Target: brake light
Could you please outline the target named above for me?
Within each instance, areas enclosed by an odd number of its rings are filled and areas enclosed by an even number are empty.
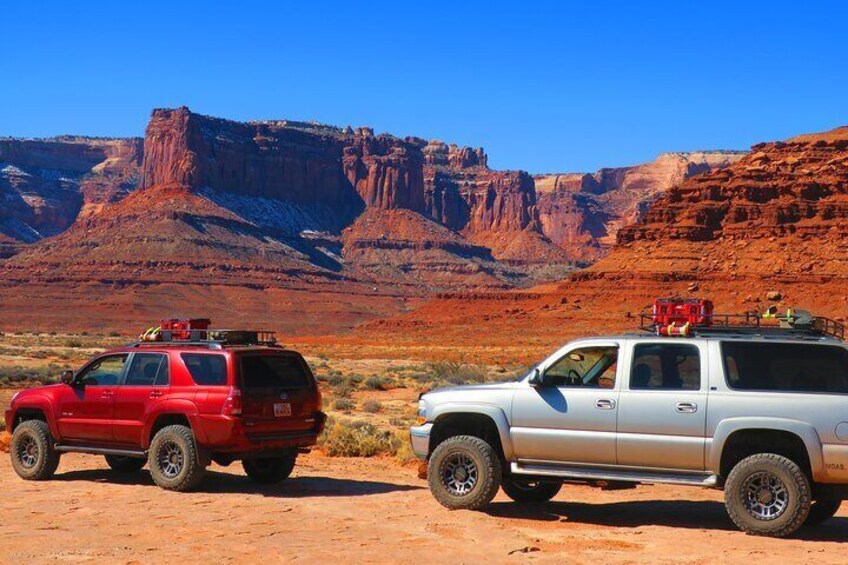
[[[222,408],[222,415],[240,416],[242,413],[241,390],[232,386]]]

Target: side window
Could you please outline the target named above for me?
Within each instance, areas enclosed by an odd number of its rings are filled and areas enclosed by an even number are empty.
[[[845,347],[839,346],[803,343],[788,343],[734,342],[728,341],[721,344],[725,365],[727,383],[731,388],[739,390],[754,390],[848,394],[848,351]]]
[[[128,354],[122,354],[103,357],[94,361],[82,370],[76,377],[76,381],[86,385],[97,386],[108,386],[117,385],[120,381]]]
[[[162,384],[167,384],[167,356],[162,354],[152,353],[136,353],[134,356],[128,371],[125,383],[128,386],[152,386]],[[160,382],[160,374],[165,371],[164,382]]]
[[[699,348],[691,344],[652,343],[654,344],[637,344],[634,349],[634,357],[630,380],[630,390],[652,389],[667,390],[700,390],[701,372]]]
[[[618,353],[618,347],[587,347],[574,350],[561,358],[548,368],[544,375],[546,384],[567,387],[614,388]]]
[[[196,384],[201,385],[210,385],[214,386],[227,384],[227,375],[226,360],[224,356],[219,354],[204,354],[182,353],[181,357]]]

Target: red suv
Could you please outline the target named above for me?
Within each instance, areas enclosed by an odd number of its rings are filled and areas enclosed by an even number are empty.
[[[44,480],[53,476],[63,452],[79,452],[104,455],[109,466],[117,472],[136,472],[148,463],[154,482],[164,489],[183,491],[198,485],[210,460],[225,466],[240,459],[249,478],[261,483],[276,483],[290,476],[297,456],[315,444],[325,422],[321,395],[307,363],[299,353],[246,338],[257,332],[232,332],[238,336],[238,344],[223,339],[144,341],[98,355],[75,373],[66,370],[60,384],[29,389],[16,394],[5,414],[6,428],[12,432],[10,451],[14,469],[23,479]]]

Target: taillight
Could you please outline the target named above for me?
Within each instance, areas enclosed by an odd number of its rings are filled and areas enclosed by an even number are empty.
[[[225,415],[237,416],[242,414],[241,390],[237,388],[233,387],[230,390],[222,408],[222,414]]]

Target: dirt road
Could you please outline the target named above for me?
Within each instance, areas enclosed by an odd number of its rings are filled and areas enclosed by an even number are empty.
[[[303,457],[292,478],[281,486],[259,487],[248,481],[237,464],[227,468],[214,467],[199,492],[184,494],[165,492],[154,486],[146,470],[130,476],[114,475],[97,456],[64,455],[56,480],[42,483],[24,482],[14,475],[6,453],[0,456],[0,563],[158,563],[167,562],[224,563],[332,562],[337,563],[641,563],[791,562],[844,563],[848,537],[848,504],[828,525],[804,531],[795,539],[777,540],[750,537],[734,530],[726,517],[718,492],[662,486],[646,486],[630,491],[604,492],[580,486],[567,486],[552,503],[535,506],[519,506],[500,496],[487,512],[450,512],[437,505],[412,469],[399,467],[385,459],[329,459],[317,454]]]

